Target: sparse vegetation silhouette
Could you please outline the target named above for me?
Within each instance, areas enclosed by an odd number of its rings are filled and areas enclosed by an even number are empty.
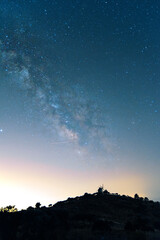
[[[116,193],[110,193],[101,186],[100,185],[97,192],[92,194],[86,193],[82,196],[71,198],[61,202],[58,202],[54,205],[51,204],[47,207],[41,206],[40,202],[35,203],[35,208],[30,206],[27,210],[17,211],[16,206],[8,206],[0,209],[0,239],[9,240],[62,240],[60,239],[67,240],[98,240],[102,239],[106,240],[110,239],[121,240],[156,240],[160,239],[160,203],[151,201],[147,197],[143,198],[136,194],[135,194],[134,198]]]

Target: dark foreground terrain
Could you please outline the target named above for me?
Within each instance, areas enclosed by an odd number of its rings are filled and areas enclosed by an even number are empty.
[[[103,189],[99,188],[98,192],[94,194],[84,194],[83,196],[74,198],[69,198],[65,201],[56,203],[54,206],[44,207],[40,207],[40,203],[37,203],[35,208],[30,207],[26,210],[19,211],[15,211],[15,208],[10,206],[5,209],[1,209],[0,216],[0,240],[15,240],[13,239],[22,240],[113,240],[160,240],[160,203],[151,201],[146,198],[141,198],[136,194],[134,198],[127,196],[121,196],[117,194],[111,194],[107,191],[103,191]]]

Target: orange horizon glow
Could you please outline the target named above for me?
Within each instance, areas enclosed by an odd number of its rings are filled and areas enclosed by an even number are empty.
[[[38,163],[22,162],[16,165],[14,163],[9,165],[8,167],[7,163],[1,166],[0,175],[0,188],[1,192],[0,207],[4,207],[8,205],[15,205],[19,210],[26,208],[30,206],[35,206],[36,202],[41,202],[42,205],[47,205],[56,203],[57,201],[61,201],[66,199],[69,197],[73,197],[83,195],[85,192],[92,193],[96,192],[99,186],[103,184],[105,189],[112,193],[118,193],[121,195],[128,195],[133,197],[136,192],[143,197],[147,196],[147,182],[145,178],[136,174],[126,171],[120,171],[117,173],[110,173],[104,170],[98,172],[97,170],[84,171],[84,172],[77,170],[78,171],[69,170],[64,168],[60,168]]]

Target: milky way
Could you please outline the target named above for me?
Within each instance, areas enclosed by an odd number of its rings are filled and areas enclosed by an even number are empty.
[[[32,99],[33,106],[38,106],[41,113],[41,120],[54,143],[77,143],[82,147],[99,152],[104,152],[110,156],[112,151],[111,146],[110,125],[109,116],[105,110],[100,106],[100,102],[96,101],[97,96],[94,96],[98,93],[94,90],[90,93],[87,92],[84,86],[75,80],[74,84],[69,82],[62,77],[54,77],[55,73],[54,64],[48,60],[44,60],[45,57],[40,56],[35,52],[35,58],[31,54],[25,55],[26,48],[20,47],[17,51],[13,48],[8,50],[3,42],[1,42],[1,65],[6,72],[11,82],[18,86],[21,89]],[[53,70],[48,69],[48,65],[53,65]],[[27,48],[28,53],[33,49]],[[23,33],[21,37],[23,38]]]

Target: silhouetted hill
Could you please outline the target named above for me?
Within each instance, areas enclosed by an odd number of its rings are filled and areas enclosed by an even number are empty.
[[[117,194],[111,194],[101,188],[100,187],[98,192],[94,194],[85,194],[82,196],[74,198],[69,198],[65,201],[59,202],[53,206],[47,207],[40,207],[39,203],[36,204],[36,208],[30,207],[26,210],[19,211],[15,212],[15,208],[9,207],[0,213],[0,240],[15,240],[13,239],[22,240],[74,240],[106,240],[111,239],[118,240],[160,240],[160,203],[141,198],[136,193],[135,198],[127,196],[121,196]]]

